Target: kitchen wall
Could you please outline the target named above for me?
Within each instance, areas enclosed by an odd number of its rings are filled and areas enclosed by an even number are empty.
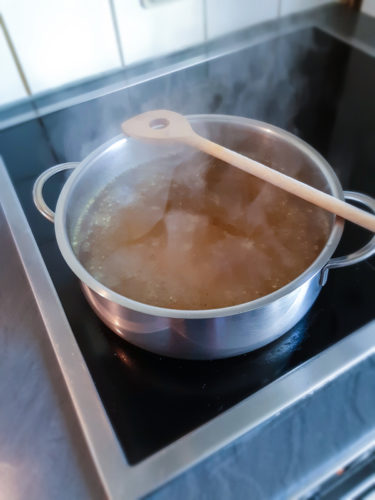
[[[0,106],[9,104],[24,98],[31,94],[46,92],[64,85],[109,72],[150,59],[187,48],[243,28],[281,16],[322,5],[335,0],[263,0],[259,2],[248,0],[55,0],[2,0],[0,15],[0,58],[1,64],[0,95]],[[371,3],[375,0],[364,0]]]
[[[366,14],[371,16],[375,17],[375,0],[363,0],[361,8],[361,11]]]

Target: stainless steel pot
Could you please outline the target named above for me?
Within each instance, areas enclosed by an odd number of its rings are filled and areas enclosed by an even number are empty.
[[[83,291],[92,308],[108,327],[129,342],[152,352],[172,357],[191,359],[208,359],[230,357],[259,348],[281,336],[297,323],[312,306],[326,280],[329,269],[356,264],[375,253],[375,237],[360,250],[344,257],[331,258],[339,242],[343,229],[343,221],[332,216],[330,235],[326,245],[313,264],[293,281],[271,294],[248,303],[212,310],[179,310],[156,307],[131,300],[114,292],[96,280],[81,264],[72,250],[71,240],[76,222],[102,188],[126,169],[131,169],[151,160],[156,162],[167,155],[176,153],[176,147],[149,145],[119,135],[100,147],[79,163],[68,163],[55,166],[44,172],[35,182],[33,194],[35,203],[40,212],[50,221],[54,221],[57,241],[61,252],[67,263],[81,281]],[[356,201],[366,206],[375,214],[375,200],[365,195],[352,192],[343,192],[337,177],[327,162],[312,148],[299,138],[276,127],[257,121],[244,118],[218,115],[196,115],[188,117],[197,132],[232,149],[240,149],[250,156],[275,168],[290,165],[296,169],[303,169],[302,177],[311,184],[339,198]],[[73,169],[58,199],[55,215],[43,200],[42,191],[45,181],[58,172]],[[179,155],[190,155],[192,150],[181,146],[178,151]]]

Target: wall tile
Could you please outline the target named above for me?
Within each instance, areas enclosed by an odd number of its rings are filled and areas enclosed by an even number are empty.
[[[332,3],[338,0],[280,0],[280,14],[281,16],[290,14],[302,11],[308,9],[319,7],[323,5],[328,3]]]
[[[3,31],[0,26],[0,55],[1,67],[0,90],[0,106],[23,98],[27,96],[27,94],[24,88],[11,53],[6,41]]]
[[[251,25],[266,21],[277,17],[278,13],[279,0],[263,0],[260,2],[245,0],[206,0],[207,30],[207,34],[209,39],[221,36],[234,31],[246,28]]]
[[[363,0],[361,11],[366,14],[375,17],[375,0]]]
[[[129,64],[181,50],[204,41],[204,35],[203,0],[175,0],[148,8],[143,8],[140,0],[114,0],[125,63]]]
[[[70,82],[113,69],[120,66],[120,60],[108,0],[66,0],[62,1],[54,0],[2,0],[2,12],[9,31],[32,91],[37,92],[44,91]]]

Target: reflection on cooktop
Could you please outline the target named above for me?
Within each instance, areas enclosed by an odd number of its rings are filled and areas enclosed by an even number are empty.
[[[126,426],[118,425],[118,432],[123,433],[123,439],[131,461],[138,461],[154,448],[158,448],[180,437],[183,425],[183,434],[216,416],[260,387],[265,385],[283,372],[295,350],[301,342],[305,332],[305,318],[292,331],[266,348],[261,349],[255,352],[224,360],[199,361],[176,360],[147,353],[122,341],[117,342],[113,335],[111,344],[117,359],[119,378],[118,384],[123,396],[122,402],[129,410],[126,415],[128,422]],[[133,402],[138,398],[143,399],[143,408],[141,412]],[[141,444],[130,429],[136,429],[143,438]]]

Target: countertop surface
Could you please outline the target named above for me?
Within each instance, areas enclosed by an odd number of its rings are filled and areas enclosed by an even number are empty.
[[[97,477],[79,427],[78,422],[46,335],[45,329],[2,211],[0,209],[0,231],[2,244],[0,274],[1,287],[0,292],[0,500],[28,499],[102,498],[104,494]],[[370,357],[320,390],[257,428],[149,496],[154,499],[175,498],[286,498],[304,484],[312,476],[356,442],[363,440],[372,432],[375,415],[375,359]],[[336,9],[320,9],[304,16],[332,31],[339,31],[341,38],[350,39],[370,52],[375,43],[371,27],[375,22],[365,16],[343,15]]]
[[[87,451],[74,411],[58,368],[41,318],[2,210],[0,210],[1,255],[0,276],[0,394],[0,500],[29,499],[99,498],[103,496]]]

